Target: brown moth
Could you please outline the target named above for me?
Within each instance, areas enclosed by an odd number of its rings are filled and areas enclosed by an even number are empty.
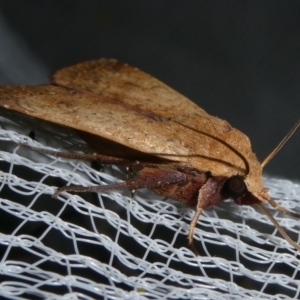
[[[0,86],[0,106],[42,119],[76,129],[96,153],[88,154],[58,152],[29,147],[49,154],[74,159],[92,159],[105,163],[139,167],[136,177],[113,185],[84,187],[80,186],[68,186],[58,189],[54,196],[64,191],[73,191],[77,192],[90,191],[98,192],[127,187],[132,190],[148,188],[160,195],[165,195],[197,209],[190,226],[188,241],[194,252],[198,254],[193,243],[193,232],[202,210],[219,203],[226,198],[232,198],[238,205],[249,205],[256,204],[263,210],[286,240],[300,252],[300,246],[290,239],[263,204],[266,200],[276,209],[295,217],[300,217],[300,214],[294,213],[278,205],[270,196],[264,187],[262,179],[262,168],[270,160],[297,128],[300,124],[300,119],[287,136],[263,162],[259,163],[251,148],[248,137],[223,120],[210,115],[192,102],[156,79],[135,68],[112,59],[100,59],[81,63],[60,70],[53,74],[50,85],[30,86]]]

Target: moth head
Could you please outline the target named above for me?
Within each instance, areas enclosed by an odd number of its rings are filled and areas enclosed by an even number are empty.
[[[243,195],[248,192],[244,177],[240,175],[234,175],[226,180],[223,186],[222,193],[226,196],[234,199]]]
[[[233,175],[225,181],[222,189],[222,193],[225,197],[232,198],[237,204],[242,205],[250,205],[264,201],[269,199],[269,195],[266,189],[261,185],[258,188],[258,190],[253,191],[248,187],[247,183],[248,179],[243,176],[239,175]]]

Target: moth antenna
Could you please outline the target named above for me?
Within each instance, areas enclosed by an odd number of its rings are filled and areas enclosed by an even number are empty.
[[[300,125],[300,119],[299,119],[290,131],[267,157],[262,161],[261,165],[262,169],[276,154],[284,145],[295,132]],[[266,208],[263,204],[260,203],[258,204],[263,211],[269,218],[281,234],[289,243],[299,251],[300,250],[300,246],[292,240],[278,223]],[[271,198],[267,200],[275,209],[283,213],[293,217],[300,218],[300,214],[298,213],[293,212],[283,207],[277,203],[274,199]]]
[[[261,168],[263,169],[264,167],[277,153],[284,145],[294,133],[300,125],[300,118],[289,132],[275,148],[261,163]]]
[[[278,230],[285,240],[293,247],[299,251],[300,251],[300,246],[292,240],[280,225],[275,219],[266,207],[261,203],[257,203],[257,204],[261,209],[267,216],[272,222],[274,225]]]

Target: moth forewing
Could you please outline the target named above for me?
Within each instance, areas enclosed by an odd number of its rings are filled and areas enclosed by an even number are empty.
[[[202,210],[217,204],[224,199],[230,197],[240,205],[259,204],[262,208],[262,202],[267,201],[276,206],[263,185],[262,178],[262,167],[253,153],[248,137],[223,120],[212,116],[186,98],[151,76],[137,69],[112,59],[101,59],[80,63],[58,71],[52,75],[52,84],[39,86],[0,86],[0,106],[52,122],[74,128],[87,138],[87,142],[97,150],[96,154],[69,154],[57,152],[54,155],[71,158],[94,159],[100,162],[140,166],[136,177],[126,180],[121,184],[102,187],[62,187],[55,195],[63,191],[92,191],[99,192],[109,189],[117,189],[126,187],[130,189],[149,188],[158,194],[170,197],[196,208],[196,213],[190,227],[189,242],[194,250],[193,241],[193,231]],[[299,251],[299,246],[284,237]],[[98,145],[97,138],[102,140]],[[51,150],[48,154],[54,154]]]

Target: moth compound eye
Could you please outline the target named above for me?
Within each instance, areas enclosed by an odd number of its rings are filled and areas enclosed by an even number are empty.
[[[247,192],[247,188],[243,177],[238,175],[234,175],[227,180],[223,186],[222,190],[222,194],[225,196],[235,198],[241,196]]]

